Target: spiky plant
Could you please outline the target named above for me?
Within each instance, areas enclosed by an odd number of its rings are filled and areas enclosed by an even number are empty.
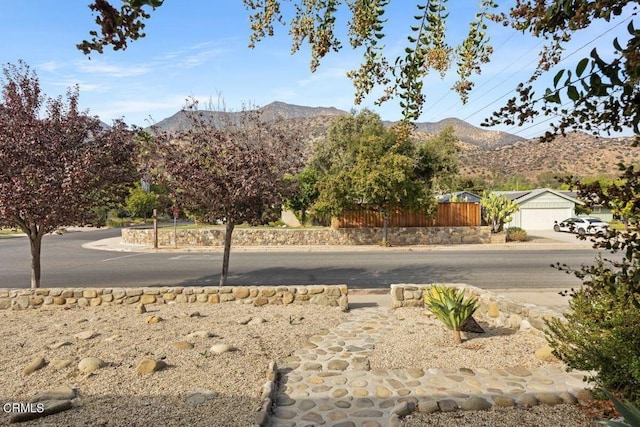
[[[619,400],[607,390],[603,390],[606,395],[614,404],[624,419],[624,421],[615,421],[611,420],[605,421],[599,421],[599,423],[612,427],[640,427],[640,409],[634,405],[629,401],[625,399]]]
[[[424,302],[427,308],[441,321],[449,328],[453,330],[456,343],[460,344],[462,341],[460,332],[462,327],[465,323],[474,313],[478,307],[477,297],[465,298],[464,290],[442,285],[434,285],[429,287],[424,296]]]

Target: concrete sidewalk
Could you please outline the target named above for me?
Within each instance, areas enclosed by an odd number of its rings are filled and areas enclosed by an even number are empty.
[[[549,308],[561,313],[566,312],[570,298],[562,296],[558,293],[567,289],[564,288],[542,288],[538,289],[484,289],[498,295],[502,295],[516,302],[532,304]],[[351,309],[374,307],[391,308],[391,303],[390,290],[387,288],[383,289],[349,289],[348,300]]]

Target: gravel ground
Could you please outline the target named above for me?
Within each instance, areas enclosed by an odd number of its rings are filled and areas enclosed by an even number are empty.
[[[415,413],[405,419],[405,427],[515,427],[541,427],[550,426],[573,427],[594,427],[599,425],[586,417],[576,406],[568,405],[551,406],[545,405],[526,409],[493,409],[486,411],[465,412],[425,414]]]
[[[559,362],[551,363],[537,359],[534,354],[536,350],[547,343],[544,337],[523,331],[491,326],[484,323],[479,323],[486,333],[462,333],[463,341],[461,345],[455,344],[453,332],[447,328],[427,311],[417,308],[402,308],[395,310],[395,315],[400,321],[398,326],[384,336],[382,342],[377,343],[376,350],[370,359],[372,369],[397,369],[409,367],[432,368],[502,368],[520,366],[532,367],[547,366],[561,366]]]
[[[339,323],[349,315],[335,309],[290,305],[285,307],[265,306],[259,308],[229,304],[183,304],[148,306],[148,314],[136,314],[135,306],[122,306],[14,311],[0,311],[0,402],[26,402],[38,392],[67,385],[77,390],[78,396],[74,401],[74,409],[22,424],[28,426],[151,426],[251,426],[255,418],[255,411],[261,404],[259,397],[269,362],[288,355],[303,344],[308,336]],[[136,373],[135,368],[144,356],[167,362],[168,368],[146,375]],[[196,386],[218,393],[216,397],[196,406],[186,403],[187,393]],[[98,357],[108,364],[92,374],[83,374],[78,369],[78,362],[84,357]],[[48,363],[45,367],[25,377],[21,371],[37,356],[43,356]],[[212,344],[226,343],[238,350],[220,354],[208,352]],[[259,316],[267,322],[253,325],[238,325],[237,319]],[[188,341],[194,344],[194,349],[180,350],[171,346],[175,341]],[[215,336],[207,338],[187,338],[194,331],[209,331]],[[95,331],[95,338],[80,340],[73,336],[84,331]],[[59,370],[53,366],[60,360],[72,360],[70,365]],[[154,314],[164,319],[156,324],[147,324],[145,320]],[[0,416],[0,425],[8,425],[9,415],[3,412]],[[55,343],[70,343],[56,348]],[[188,317],[198,311],[200,316]]]
[[[66,385],[78,391],[71,410],[21,424],[27,426],[183,426],[251,426],[260,403],[259,396],[269,362],[289,355],[302,346],[308,336],[335,325],[348,318],[349,314],[323,307],[290,305],[257,307],[228,303],[224,304],[180,304],[148,306],[148,313],[138,315],[134,306],[95,307],[64,309],[56,308],[19,311],[0,310],[0,402],[25,402],[39,392]],[[453,344],[453,335],[437,321],[424,316],[424,309],[397,309],[394,314],[403,321],[378,344],[370,359],[372,369],[391,369],[405,367],[475,367],[540,366],[544,363],[533,357],[533,351],[545,343],[544,338],[530,333],[487,328],[488,334],[469,334],[461,346]],[[407,426],[528,426],[556,425],[579,427],[591,425],[575,406],[561,405],[481,412],[424,415],[415,413],[405,421]],[[166,361],[169,367],[148,375],[135,373],[136,366],[145,357]],[[106,366],[89,375],[78,371],[78,362],[85,357],[97,357],[106,362]],[[195,405],[186,401],[189,392],[197,386],[217,393],[215,397]],[[45,367],[25,377],[21,372],[34,358],[40,355],[48,362]],[[209,351],[212,345],[221,343],[236,347],[235,351],[219,354]],[[194,345],[194,349],[180,350],[171,344],[178,341],[188,341]],[[263,318],[265,323],[240,325],[238,319]],[[214,336],[206,338],[187,337],[195,331],[211,332]],[[75,338],[76,334],[93,330],[96,336],[86,340]],[[147,324],[147,319],[154,315],[163,318],[158,324]],[[9,414],[1,413],[0,425],[9,424]],[[72,361],[68,367],[54,367],[62,360]]]

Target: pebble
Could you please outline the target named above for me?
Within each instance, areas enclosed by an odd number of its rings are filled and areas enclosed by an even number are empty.
[[[98,358],[94,357],[86,357],[81,360],[78,364],[78,368],[82,373],[88,374],[96,371],[106,365],[104,361]]]
[[[208,399],[213,399],[218,396],[217,392],[200,387],[195,387],[187,392],[186,402],[192,406],[196,406],[205,403]]]
[[[44,391],[36,394],[30,401],[31,403],[44,401],[49,400],[73,400],[76,396],[76,392],[71,387],[66,386],[56,388]]]
[[[153,315],[146,318],[146,323],[149,324],[156,324],[162,321],[163,319],[162,317],[155,315]]]
[[[136,368],[136,372],[140,374],[150,374],[157,371],[164,369],[167,365],[164,361],[160,360],[156,360],[149,358],[144,358],[138,365]]]
[[[62,341],[49,345],[50,350],[51,349],[58,349],[64,346],[71,345],[72,345],[72,343],[68,341]]]
[[[70,400],[49,400],[40,402],[43,406],[42,411],[32,411],[13,414],[10,418],[10,423],[15,423],[38,419],[44,417],[67,410],[72,408],[72,404]]]
[[[23,377],[31,374],[37,370],[42,369],[46,364],[46,360],[42,357],[36,357],[23,369],[22,373]]]
[[[235,350],[235,348],[229,345],[222,343],[218,343],[220,344],[214,344],[214,345],[210,347],[209,351],[213,353],[220,354]]]
[[[52,359],[50,363],[55,369],[59,370],[69,366],[73,363],[73,361],[69,359]]]

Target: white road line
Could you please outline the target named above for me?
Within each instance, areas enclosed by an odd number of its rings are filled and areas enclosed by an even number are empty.
[[[105,262],[115,260],[132,257],[143,255],[145,255],[145,253],[136,253],[138,254],[134,254],[122,256],[105,259],[104,259],[100,261]]]

